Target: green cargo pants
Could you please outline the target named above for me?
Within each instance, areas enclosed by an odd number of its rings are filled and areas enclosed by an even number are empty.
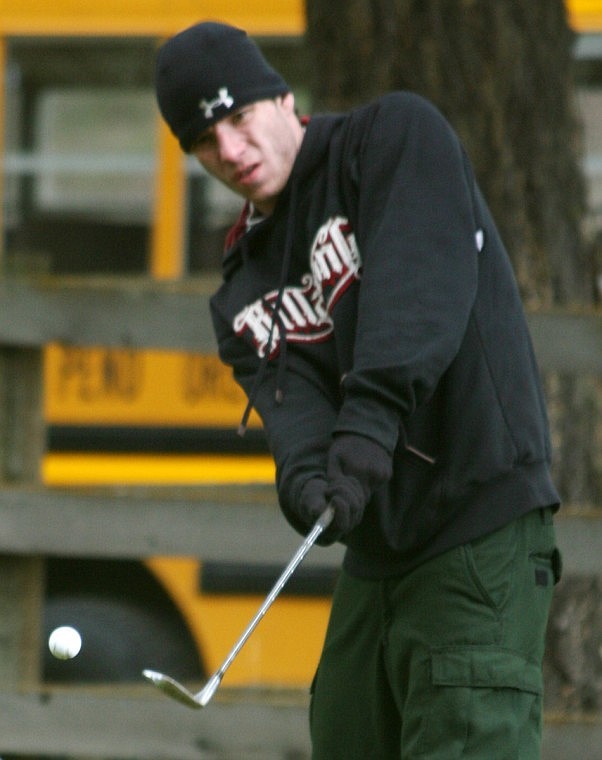
[[[546,626],[554,585],[560,572],[551,510],[537,510],[489,535],[441,555],[403,577],[378,581],[361,580],[342,573],[335,591],[323,652],[313,685],[310,720],[314,760],[539,760],[542,722],[542,665]]]

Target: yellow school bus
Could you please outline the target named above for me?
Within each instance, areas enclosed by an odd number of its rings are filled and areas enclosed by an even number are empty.
[[[293,86],[302,107],[309,104],[304,84],[301,36],[305,25],[303,0],[136,0],[74,1],[4,0],[0,8],[0,195],[1,252],[7,267],[85,276],[149,275],[160,280],[209,275],[218,271],[224,232],[237,215],[241,203],[186,158],[158,116],[152,89],[153,58],[159,41],[200,18],[221,19],[248,29]],[[48,486],[273,483],[274,470],[256,417],[243,443],[232,443],[245,399],[214,355],[73,347],[56,344],[45,349],[45,412],[48,429],[48,450],[41,475]],[[68,621],[81,629],[89,646],[69,664],[45,659],[47,680],[122,680],[139,678],[141,666],[152,665],[180,677],[199,678],[215,670],[256,609],[280,568],[223,566],[194,557],[153,557],[142,563],[52,557],[47,563],[46,630]],[[316,665],[326,625],[334,573],[325,571],[300,594],[279,599],[228,673],[228,685],[307,685]],[[568,0],[571,22],[577,33],[576,51],[585,80],[582,104],[587,130],[592,219],[601,211],[602,139],[596,126],[602,87],[602,0]],[[303,630],[303,646],[292,651],[293,630]]]

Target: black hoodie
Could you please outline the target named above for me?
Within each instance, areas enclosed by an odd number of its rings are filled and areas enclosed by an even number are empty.
[[[550,447],[545,407],[533,351],[511,265],[458,138],[438,111],[426,101],[410,93],[393,93],[348,114],[316,116],[310,120],[290,178],[271,216],[253,227],[229,248],[224,261],[224,282],[210,303],[220,353],[262,418],[277,470],[277,487],[282,510],[296,530],[305,531],[292,509],[307,478],[325,476],[327,452],[334,432],[348,432],[372,438],[394,455],[394,478],[373,496],[361,524],[346,537],[345,569],[358,577],[383,578],[407,572],[425,559],[498,528],[532,509],[559,504],[549,473]]]

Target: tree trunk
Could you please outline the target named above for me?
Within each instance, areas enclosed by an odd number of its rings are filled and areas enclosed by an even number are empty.
[[[314,110],[343,110],[394,89],[408,89],[424,95],[441,109],[462,138],[510,255],[526,307],[591,306],[596,298],[594,249],[584,236],[586,189],[580,168],[581,132],[575,113],[570,31],[563,0],[307,0],[307,43],[315,77],[312,86]],[[545,377],[555,454],[554,477],[565,503],[602,506],[602,462],[596,442],[602,440],[601,378],[556,375]],[[569,579],[560,587],[550,629],[554,657],[546,666],[558,686],[549,697],[554,706],[565,704],[576,710],[602,706],[602,690],[593,688],[583,674],[596,672],[590,649],[574,649],[581,636],[568,634],[565,623],[575,587]],[[602,607],[598,596],[585,593],[593,584],[584,583],[580,599],[582,620],[600,619]]]
[[[423,94],[439,107],[461,136],[511,255],[523,296],[528,306],[590,302],[593,297],[593,277],[580,229],[585,207],[585,189],[579,166],[580,134],[574,114],[571,74],[571,40],[563,0],[329,0],[307,0],[308,38],[316,64],[313,88],[317,108],[343,109],[394,89],[407,89]]]

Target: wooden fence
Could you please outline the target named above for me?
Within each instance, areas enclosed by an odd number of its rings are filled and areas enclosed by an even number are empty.
[[[208,312],[208,297],[215,283],[201,279],[163,285],[140,278],[111,280],[11,276],[0,280],[0,447],[3,479],[0,489],[0,755],[154,760],[306,758],[310,756],[307,729],[307,694],[283,691],[236,691],[223,686],[208,710],[196,713],[171,702],[146,685],[51,688],[39,683],[39,645],[45,556],[140,558],[158,554],[192,554],[208,559],[250,561],[262,546],[262,560],[285,564],[299,542],[279,514],[272,488],[261,487],[57,490],[44,488],[37,477],[45,440],[41,400],[41,349],[47,342],[211,352],[215,350]],[[542,370],[602,374],[602,315],[598,313],[530,313],[529,321]],[[568,508],[557,523],[567,574],[598,575],[602,574],[602,513]],[[544,760],[565,760],[570,756],[602,760],[602,720],[594,715],[556,715],[546,718]],[[311,551],[306,562],[340,563],[340,548]]]

